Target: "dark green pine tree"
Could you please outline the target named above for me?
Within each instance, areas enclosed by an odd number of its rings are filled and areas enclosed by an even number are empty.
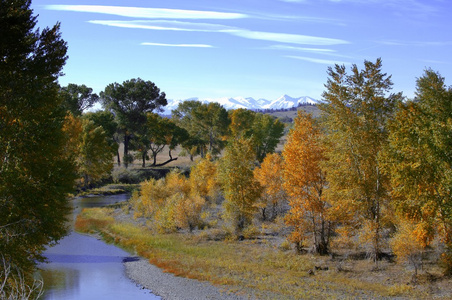
[[[25,275],[33,271],[35,263],[44,259],[41,255],[47,245],[57,241],[67,233],[65,222],[69,209],[67,193],[71,191],[74,183],[74,167],[70,157],[65,152],[67,138],[62,130],[65,112],[61,107],[61,100],[57,80],[60,75],[66,60],[67,47],[59,32],[59,24],[42,30],[36,29],[36,17],[30,7],[31,1],[1,0],[0,5],[0,259],[8,265],[20,268]]]

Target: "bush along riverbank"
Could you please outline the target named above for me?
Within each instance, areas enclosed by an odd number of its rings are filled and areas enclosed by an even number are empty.
[[[381,261],[378,268],[373,268],[372,262],[362,257],[348,256],[322,256],[307,254],[300,255],[289,249],[286,243],[275,243],[275,236],[260,234],[251,239],[240,240],[216,239],[214,231],[198,231],[183,233],[160,234],[150,230],[144,220],[136,220],[129,205],[125,204],[120,208],[102,208],[84,209],[76,220],[76,230],[86,233],[100,233],[104,239],[137,254],[164,271],[178,276],[204,281],[208,281],[231,293],[247,297],[262,299],[331,298],[414,298],[449,297],[451,293],[451,279],[439,277],[432,273],[419,277],[416,285],[411,284],[411,275],[402,267],[388,260]]]

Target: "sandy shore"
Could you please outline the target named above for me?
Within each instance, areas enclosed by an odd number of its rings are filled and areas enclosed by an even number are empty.
[[[246,297],[230,294],[226,291],[207,282],[201,282],[197,280],[173,276],[173,274],[165,273],[157,267],[151,264],[146,259],[138,259],[140,260],[124,262],[127,276],[135,282],[152,291],[152,293],[161,297],[166,300],[174,300],[227,299],[235,300],[240,299],[250,299],[247,294]]]

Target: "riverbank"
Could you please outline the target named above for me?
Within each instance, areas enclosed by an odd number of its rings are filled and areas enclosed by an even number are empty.
[[[160,295],[165,299],[253,299],[301,299],[310,298],[387,299],[391,298],[404,299],[447,298],[452,294],[452,279],[442,277],[438,271],[431,268],[418,276],[417,285],[411,283],[411,271],[390,261],[380,261],[378,270],[369,260],[351,256],[347,259],[306,254],[297,255],[292,251],[279,248],[270,242],[266,236],[240,241],[206,239],[206,232],[190,233],[159,234],[149,230],[145,224],[146,220],[135,220],[127,205],[120,208],[89,209],[82,211],[77,220],[77,229],[86,232],[100,232],[105,240],[112,242],[144,258],[138,261],[126,263],[127,273],[136,282]],[[178,291],[178,286],[184,287]]]
[[[135,261],[124,262],[127,276],[132,280],[143,287],[152,291],[152,293],[165,299],[184,300],[188,300],[197,299],[201,300],[206,299],[221,299],[232,300],[251,299],[247,296],[240,296],[220,287],[215,286],[207,282],[202,282],[194,279],[190,279],[181,277],[177,277],[170,273],[165,273],[159,268],[150,264],[148,260],[142,258]]]

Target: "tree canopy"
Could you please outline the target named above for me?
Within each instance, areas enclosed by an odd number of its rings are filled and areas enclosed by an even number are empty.
[[[61,93],[63,98],[63,102],[62,104],[65,109],[71,113],[76,116],[80,116],[83,112],[85,110],[92,107],[99,100],[99,96],[93,92],[92,88],[90,88],[85,85],[79,85],[70,83],[68,86],[61,88]]]
[[[389,205],[389,177],[382,172],[382,164],[381,157],[385,146],[388,142],[389,133],[387,123],[394,115],[396,106],[402,99],[402,93],[390,93],[392,86],[391,77],[382,72],[382,59],[377,59],[375,63],[368,61],[364,61],[364,69],[360,70],[356,64],[351,67],[351,74],[347,74],[345,66],[328,67],[328,78],[323,95],[324,104],[319,107],[324,112],[328,143],[326,153],[327,161],[326,165],[327,179],[329,187],[327,191],[330,200],[334,199],[339,211],[349,212],[350,221],[359,227],[361,233],[370,232],[362,235],[362,245],[367,245],[367,252],[376,260],[382,248],[382,227],[386,212],[390,212]]]
[[[414,100],[401,104],[395,117],[391,124],[390,146],[389,144],[390,157],[387,165],[393,187],[392,195],[394,199],[394,204],[400,214],[415,224],[415,235],[419,244],[425,247],[430,245],[436,232],[441,237],[446,246],[444,257],[447,273],[452,274],[452,139],[452,88],[446,86],[444,78],[438,73],[429,69],[424,72],[423,76],[417,79],[416,96]]]
[[[184,129],[189,133],[190,137],[184,144],[184,147],[192,154],[200,154],[203,158],[208,151],[215,155],[219,154],[224,147],[225,146],[226,136],[229,124],[228,114],[225,108],[217,103],[210,103],[206,104],[194,100],[190,101],[185,101],[179,104],[177,109],[172,111],[172,120],[180,127]]]
[[[66,234],[65,218],[70,209],[66,196],[72,190],[75,176],[72,158],[64,149],[68,138],[62,130],[65,112],[62,108],[57,80],[66,61],[67,44],[61,37],[58,24],[50,28],[45,28],[41,31],[35,29],[37,19],[30,8],[30,1],[12,1],[2,0],[0,8],[0,179],[0,252],[11,265],[30,271],[37,261],[44,260],[41,255],[47,244],[54,243]]]
[[[160,92],[160,89],[152,82],[143,80],[139,78],[125,81],[122,84],[116,83],[109,84],[104,91],[100,93],[103,105],[114,114],[123,137],[124,149],[124,163],[126,167],[130,161],[129,150],[130,140],[141,130],[146,123],[146,113],[160,110],[162,106],[167,104],[166,96],[164,92]]]

